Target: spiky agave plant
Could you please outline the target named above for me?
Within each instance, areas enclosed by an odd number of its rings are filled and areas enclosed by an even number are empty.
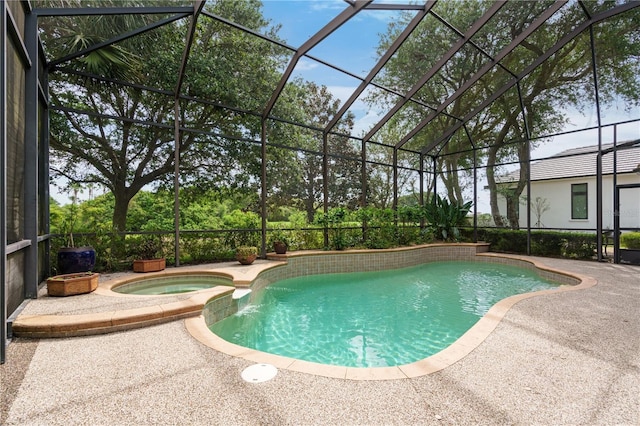
[[[467,214],[469,213],[473,203],[470,201],[461,204],[453,203],[435,193],[435,195],[431,202],[424,206],[425,216],[430,226],[437,238],[441,238],[445,241],[457,241],[460,235],[459,226],[465,224]]]

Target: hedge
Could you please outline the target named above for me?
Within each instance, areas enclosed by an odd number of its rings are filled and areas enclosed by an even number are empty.
[[[621,241],[621,245],[629,249],[640,249],[640,232],[631,232],[627,233],[623,233],[620,237]]]
[[[597,254],[597,238],[595,233],[551,231],[536,231],[531,232],[531,254],[540,256],[569,258],[574,259],[591,259]],[[480,228],[478,232],[478,241],[484,241],[490,243],[490,251],[495,252],[526,254],[527,244],[527,231],[523,230],[500,229],[496,228]],[[463,232],[466,241],[471,241],[473,236],[473,229],[466,228]]]

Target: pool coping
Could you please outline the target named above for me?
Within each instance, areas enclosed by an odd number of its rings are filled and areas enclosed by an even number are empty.
[[[565,284],[555,288],[511,296],[495,303],[480,320],[452,344],[438,353],[413,363],[392,367],[380,367],[362,368],[326,365],[263,352],[234,344],[226,341],[210,331],[203,315],[186,319],[184,324],[191,335],[203,344],[225,354],[258,363],[271,364],[278,368],[325,377],[352,380],[392,380],[414,378],[434,373],[454,364],[476,349],[491,333],[515,304],[529,298],[547,295],[551,295],[593,287],[597,282],[594,278],[550,267],[541,262],[524,256],[485,252],[475,254],[492,260],[509,259],[528,263],[540,271],[546,271],[575,279],[580,283],[572,285]],[[305,252],[305,256],[314,254]]]

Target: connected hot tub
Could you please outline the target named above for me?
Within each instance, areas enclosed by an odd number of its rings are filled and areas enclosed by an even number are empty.
[[[142,277],[116,286],[110,289],[118,293],[132,295],[168,295],[192,292],[212,288],[218,286],[233,286],[233,282],[230,278],[218,275],[195,275],[189,274],[187,275],[174,275],[158,277]]]

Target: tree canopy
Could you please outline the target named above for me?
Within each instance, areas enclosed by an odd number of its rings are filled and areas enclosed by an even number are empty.
[[[467,183],[473,166],[470,139],[480,164],[485,163],[492,213],[496,226],[504,225],[497,201],[496,170],[498,164],[516,159],[520,167],[520,180],[507,196],[508,208],[506,213],[510,226],[518,228],[518,200],[526,185],[531,147],[540,141],[528,142],[535,136],[549,134],[561,129],[568,119],[565,112],[570,107],[581,109],[595,102],[594,75],[589,31],[585,31],[562,48],[473,118],[449,140],[442,142],[433,152],[441,157],[437,170],[445,185],[450,200],[462,202],[465,176]],[[535,19],[546,4],[542,2],[508,2],[497,16],[490,20],[473,37],[474,48],[469,43],[454,55],[416,93],[414,102],[408,103],[381,131],[397,128],[396,132],[404,136],[422,119],[433,112],[424,105],[438,106],[491,60],[489,56],[514,38]],[[460,96],[410,141],[407,146],[419,149],[438,139],[445,131],[509,81],[566,34],[584,17],[581,8],[566,7],[525,40],[520,46]],[[637,107],[640,101],[640,79],[634,70],[640,69],[640,40],[637,36],[640,14],[636,10],[594,26],[593,30],[599,83],[599,101],[605,103],[621,97],[629,108]],[[433,67],[451,47],[453,39],[442,36],[451,31],[439,20],[429,17],[420,24],[387,65],[379,81],[389,87],[398,87],[405,93]],[[469,0],[439,3],[440,12],[452,26],[465,30],[484,13],[486,3]],[[379,54],[383,55],[413,17],[407,13],[402,21],[390,23],[379,44]],[[397,102],[396,97],[388,92],[378,91],[368,99],[383,106]]]
[[[65,177],[71,182],[96,184],[109,188],[115,199],[113,226],[115,230],[125,230],[128,205],[132,198],[144,187],[171,186],[175,163],[175,130],[173,125],[176,108],[173,94],[179,73],[176,67],[180,64],[185,44],[186,23],[174,23],[122,42],[117,47],[116,52],[124,52],[115,66],[110,55],[105,58],[108,65],[87,70],[88,59],[81,60],[78,69],[51,73],[51,94],[55,107],[51,114],[52,178]],[[197,185],[204,189],[231,186],[247,190],[259,175],[259,146],[252,142],[259,134],[259,120],[247,114],[233,113],[220,107],[220,103],[233,104],[242,99],[247,110],[256,110],[277,81],[277,67],[282,65],[281,52],[259,39],[203,16],[198,22],[198,30],[187,65],[179,107],[180,136],[178,146],[180,158],[180,180],[183,185]],[[106,39],[111,32],[105,25],[95,25],[103,21],[112,22],[108,17],[100,16],[75,22],[67,31],[82,34],[58,46],[51,47],[60,55],[78,50],[77,38],[97,41]],[[217,2],[209,6],[212,11],[223,13],[219,8],[230,8],[234,17],[247,28],[262,29],[270,25],[261,15],[259,2],[247,0],[232,2]],[[118,70],[126,66],[130,84],[121,85],[108,80],[122,75],[121,70],[103,79],[85,75],[81,71]],[[60,31],[57,25],[43,26],[44,31]],[[241,55],[228,52],[247,52]]]
[[[352,208],[358,205],[361,195],[361,180],[359,158],[359,149],[355,149],[346,135],[350,134],[354,124],[353,114],[349,114],[337,123],[333,132],[327,135],[327,145],[325,149],[322,131],[317,130],[324,127],[337,112],[340,100],[335,99],[326,86],[319,86],[311,82],[305,82],[298,79],[288,85],[285,95],[285,99],[293,113],[292,119],[304,120],[309,127],[278,125],[270,134],[270,142],[291,147],[287,149],[272,148],[267,153],[273,153],[268,162],[268,182],[272,205],[286,205],[297,208],[303,208],[307,215],[307,221],[312,224],[316,212],[322,204],[324,197],[324,152],[327,151],[327,181],[329,198],[328,207],[347,206]]]

